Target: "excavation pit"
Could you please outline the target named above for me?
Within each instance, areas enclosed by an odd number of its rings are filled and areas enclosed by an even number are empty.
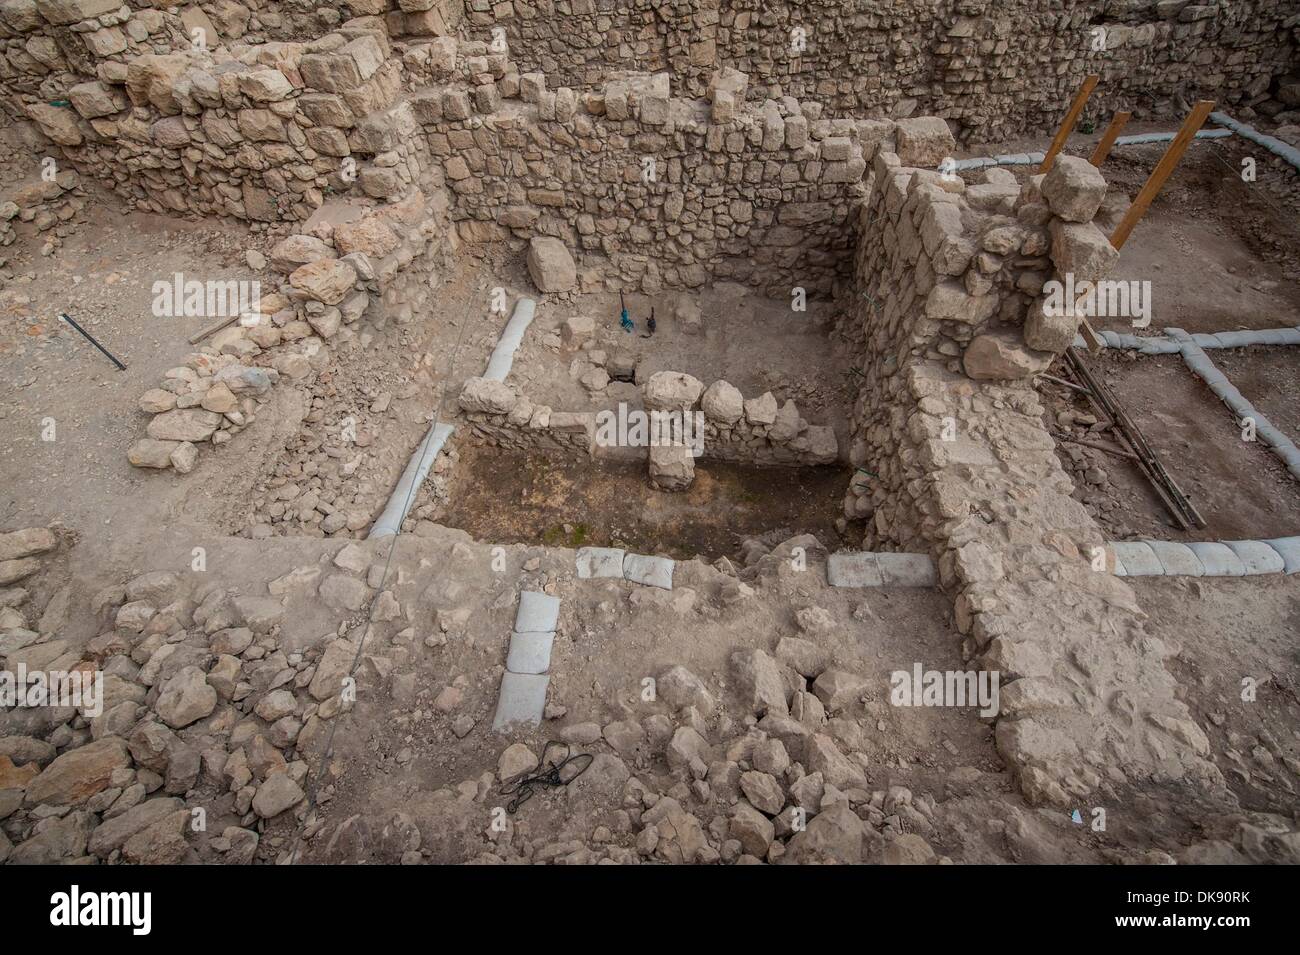
[[[716,461],[699,464],[692,487],[684,493],[663,492],[649,485],[643,464],[612,461],[583,461],[574,457],[466,446],[447,480],[449,503],[432,511],[435,522],[467,531],[478,541],[503,544],[520,543],[567,547],[612,546],[679,559],[727,557],[737,561],[745,539],[762,538],[774,544],[799,534],[813,534],[831,551],[852,539],[853,529],[843,539],[835,527],[850,469],[833,466],[814,468],[748,468]]]
[[[0,862],[1114,862],[1297,861],[1294,632],[1300,543],[1213,540],[1294,534],[1300,487],[1261,445],[1245,445],[1187,334],[1296,325],[1296,159],[1259,133],[1300,143],[1287,13],[1214,17],[1211,4],[1123,13],[1125,41],[1041,70],[1042,31],[1061,33],[1057,16],[935,18],[903,14],[910,67],[878,54],[899,42],[898,24],[862,28],[849,3],[822,5],[800,56],[781,57],[788,11],[738,12],[726,4],[575,5],[387,2],[302,13],[268,0],[235,38],[221,9],[104,11],[99,0],[9,0],[4,10],[10,122],[0,132],[0,393],[0,666],[107,671],[105,712],[0,710],[0,773],[26,792],[0,787]],[[1207,528],[1176,534],[1131,466],[1093,454],[1083,469],[1050,431],[1096,441],[1076,393],[1042,381],[1081,328],[1048,305],[1047,283],[1087,276],[1150,286],[1148,326],[1120,313],[1094,316],[1098,331],[1164,337],[1181,355],[1088,357],[1210,520]],[[1297,436],[1296,339],[1212,355],[1225,375],[1284,433]],[[1203,97],[1223,112],[1180,160],[1161,143],[1088,158],[1116,109],[1169,138]],[[590,774],[501,817],[507,784],[554,739],[593,759]],[[601,416],[657,411],[704,420],[699,456],[601,431]],[[181,315],[152,285],[235,280],[260,283],[258,305]],[[999,686],[1001,700],[892,695],[898,675],[941,674],[945,687]],[[1085,70],[1102,78],[1042,158]],[[976,150],[1006,159],[952,177],[948,160]],[[122,359],[122,369],[54,318],[64,312]],[[522,681],[534,690],[521,720],[498,719]],[[1188,548],[1112,545],[1136,536],[1200,542]],[[539,599],[554,609],[546,630],[518,610]],[[1102,489],[1131,503],[1124,521],[1092,495]],[[1174,171],[1153,203],[1144,185],[1156,167]],[[191,45],[192,22],[211,15],[204,50]],[[1080,824],[1096,808],[1111,811],[1109,832]],[[208,827],[176,826],[200,807]]]

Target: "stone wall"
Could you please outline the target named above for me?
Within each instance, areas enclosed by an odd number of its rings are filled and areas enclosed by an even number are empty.
[[[743,101],[744,76],[720,72],[707,101],[670,98],[667,74],[626,74],[582,95],[567,86],[549,90],[543,74],[518,74],[512,61],[479,43],[460,44],[448,39],[409,51],[404,58],[409,72],[421,71],[430,84],[411,93],[410,106],[426,134],[432,155],[440,158],[462,237],[474,241],[554,235],[579,255],[583,287],[594,287],[606,277],[651,293],[665,287],[697,287],[712,279],[731,279],[758,285],[785,298],[796,285],[813,294],[829,294],[838,279],[847,277],[853,240],[849,217],[866,165],[862,153],[893,132],[891,122],[820,119],[820,107],[787,99],[748,104]]]
[[[1079,318],[1044,310],[1043,284],[1050,279],[1100,280],[1119,257],[1092,219],[1101,211],[1107,188],[1099,173],[1083,160],[1060,157],[1050,171],[1019,184],[1008,172],[990,168],[976,185],[932,171],[948,146],[944,124],[921,119],[899,124],[896,154],[881,147],[873,158],[867,199],[861,207],[856,277],[841,331],[864,355],[848,458],[859,471],[845,495],[844,517],[867,519],[863,549],[929,552],[936,559],[942,586],[952,595],[963,654],[975,667],[998,672],[1004,688],[995,739],[1029,800],[1066,807],[1100,791],[1115,796],[1141,785],[1180,786],[1206,804],[1222,803],[1227,789],[1208,758],[1208,740],[1176,696],[1174,681],[1163,664],[1171,651],[1145,633],[1133,591],[1112,572],[1101,532],[1077,500],[1043,422],[1043,409],[1029,381],[1072,343]],[[1107,209],[1117,214],[1127,200],[1116,193]]]
[[[7,57],[12,66],[20,43],[26,56],[37,50],[49,72],[34,90],[10,82],[11,97],[83,175],[100,179],[133,206],[155,212],[227,216],[257,222],[304,221],[332,195],[348,193],[393,200],[409,193],[421,175],[417,126],[398,102],[402,78],[382,20],[363,17],[308,43],[278,42],[250,45],[239,42],[194,49],[186,39],[184,18],[125,8],[59,27],[37,16],[17,21],[27,32],[7,42]],[[97,9],[98,0],[70,0],[47,15],[64,19]]]
[[[827,465],[838,459],[838,444],[832,427],[815,425],[802,418],[794,400],[780,404],[770,392],[746,400],[738,389],[721,379],[707,387],[690,375],[664,370],[651,376],[643,386],[644,408],[702,415],[701,458],[759,467]],[[457,401],[471,439],[490,445],[517,450],[563,451],[587,458],[644,460],[649,452],[647,446],[625,446],[602,442],[600,412],[559,412],[530,400],[511,384],[474,377],[466,382]],[[610,408],[608,414],[616,416],[619,410]]]
[[[417,191],[400,201],[376,208],[327,208],[272,249],[258,311],[211,335],[182,365],[165,372],[162,383],[142,396],[138,407],[148,418],[145,435],[130,447],[127,457],[134,466],[191,472],[201,451],[225,444],[254,421],[271,388],[282,378],[302,382],[329,365],[331,344],[354,337],[353,325],[363,318],[373,327],[414,322],[449,271],[455,242],[440,193],[429,199]],[[336,511],[321,495],[267,512],[272,523],[293,519],[308,525],[327,523]]]
[[[910,550],[933,532],[900,491],[913,479],[907,456],[892,453],[906,432],[900,409],[907,406],[903,370],[923,359],[978,380],[1015,380],[1041,372],[1074,341],[1079,317],[1045,309],[1044,284],[1050,281],[1094,282],[1103,278],[1119,256],[1093,219],[1100,213],[1117,215],[1128,201],[1121,192],[1110,195],[1101,173],[1080,158],[1060,157],[1048,174],[1031,176],[1022,186],[1011,173],[993,166],[984,173],[985,182],[968,185],[960,176],[937,173],[934,168],[952,146],[946,125],[932,117],[903,121],[897,130],[898,154],[881,147],[873,158],[868,197],[858,211],[860,241],[855,260],[856,284],[849,296],[840,332],[864,354],[854,415],[850,462],[875,474],[869,482],[855,482],[846,495],[845,516],[851,519],[871,516],[878,537]],[[962,439],[954,434],[946,455],[963,454]]]
[[[1297,45],[1294,2],[1193,3],[1189,0],[1091,0],[1065,4],[1051,0],[906,0],[902,3],[866,5],[845,0],[813,0],[795,5],[745,0],[662,3],[657,0],[466,0],[468,29],[481,40],[495,27],[505,28],[512,56],[525,71],[544,71],[558,85],[597,89],[614,70],[670,71],[675,95],[702,97],[715,68],[732,67],[753,76],[755,98],[788,96],[822,103],[830,115],[903,118],[916,114],[935,114],[954,121],[962,139],[991,142],[1021,134],[1053,131],[1084,75],[1095,71],[1103,77],[1084,117],[1100,119],[1121,108],[1171,118],[1183,112],[1176,99],[1213,98],[1232,106],[1264,106],[1270,102],[1271,82],[1291,69]],[[1106,29],[1105,49],[1097,49],[1096,26]],[[804,29],[803,49],[798,49],[793,30]]]

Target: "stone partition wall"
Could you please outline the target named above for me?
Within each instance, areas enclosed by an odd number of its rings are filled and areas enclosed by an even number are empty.
[[[780,404],[770,391],[748,400],[726,380],[715,381],[707,388],[690,374],[663,370],[652,375],[642,387],[643,401],[628,410],[654,409],[702,415],[702,437],[700,458],[757,467],[817,466],[835,463],[840,453],[833,427],[814,424],[803,418],[793,399]],[[510,383],[472,377],[464,385],[457,401],[471,440],[513,450],[563,451],[585,458],[645,460],[649,447],[603,444],[599,439],[599,412],[561,412],[531,400]],[[617,407],[607,411],[617,416]]]
[[[907,482],[908,458],[893,452],[906,402],[900,372],[914,361],[925,360],[977,380],[1018,380],[1045,370],[1074,340],[1079,318],[1045,309],[1044,285],[1050,281],[1094,282],[1103,278],[1119,257],[1093,217],[1120,213],[1128,199],[1120,192],[1109,197],[1101,174],[1083,159],[1061,156],[1049,174],[1031,176],[1022,186],[1011,172],[993,166],[983,173],[984,182],[968,185],[960,176],[937,173],[935,167],[953,146],[945,123],[932,117],[902,122],[898,129],[898,154],[880,147],[873,158],[867,199],[857,211],[860,240],[855,259],[856,281],[839,331],[865,355],[860,372],[861,389],[854,411],[851,462],[875,475],[846,491],[845,517],[870,518],[877,537],[911,550],[922,539],[923,516],[912,511],[909,496],[897,493]],[[944,453],[958,459],[965,451],[964,438],[954,434]]]
[[[1044,313],[1043,283],[1070,273],[1095,282],[1119,257],[1092,220],[1102,207],[1106,184],[1087,162],[1063,157],[1049,173],[1019,185],[1007,172],[991,169],[979,185],[944,178],[929,168],[943,148],[941,123],[900,129],[897,154],[878,149],[869,178],[870,193],[859,213],[861,238],[843,332],[864,354],[849,457],[860,472],[845,496],[845,517],[867,519],[863,549],[928,552],[936,559],[943,588],[953,595],[964,657],[974,666],[998,672],[1003,683],[996,742],[1029,800],[1066,807],[1086,799],[1120,798],[1134,787],[1155,786],[1209,805],[1227,805],[1225,783],[1208,758],[1208,741],[1177,697],[1175,682],[1163,665],[1172,650],[1147,634],[1133,592],[1113,571],[1101,532],[1072,494],[1030,379],[1071,343],[1078,319]]]
[[[381,206],[331,205],[271,249],[258,312],[215,333],[141,398],[138,407],[148,417],[144,435],[128,449],[127,458],[134,466],[190,473],[197,464],[200,453],[233,439],[253,422],[278,380],[304,381],[329,365],[331,345],[355,338],[354,326],[363,318],[370,327],[410,323],[422,315],[450,270],[456,242],[440,192],[429,198],[417,190],[398,202]],[[343,516],[326,502],[310,499],[269,515],[278,522],[289,511],[304,523],[322,523],[327,533],[340,528]]]
[[[756,98],[789,96],[821,102],[831,115],[904,118],[916,114],[938,114],[957,123],[961,139],[990,142],[1021,134],[1053,131],[1084,75],[1097,71],[1103,78],[1084,116],[1101,118],[1119,108],[1175,116],[1183,112],[1176,102],[1207,96],[1226,104],[1256,106],[1269,100],[1272,81],[1294,67],[1296,4],[1260,1],[1195,3],[1190,0],[1086,0],[1064,3],[1053,0],[907,0],[886,5],[843,0],[775,3],[764,0],[510,0],[466,0],[466,25],[476,39],[486,39],[493,26],[505,29],[512,56],[525,71],[544,71],[555,84],[593,90],[616,70],[670,71],[674,95],[702,97],[715,69],[728,66],[752,75]],[[1106,29],[1105,49],[1098,49],[1096,27]],[[793,40],[796,27],[805,30],[803,50]]]

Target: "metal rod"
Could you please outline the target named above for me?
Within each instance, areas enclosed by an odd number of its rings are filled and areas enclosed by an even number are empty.
[[[126,370],[126,366],[103,346],[91,335],[69,316],[65,313],[60,313],[59,317],[70,325],[103,354],[117,367],[119,371]]]

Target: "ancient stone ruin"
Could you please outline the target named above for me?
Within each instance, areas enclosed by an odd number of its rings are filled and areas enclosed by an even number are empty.
[[[171,7],[135,0],[0,0],[0,363],[5,365],[0,516],[0,863],[1294,863],[1300,860],[1300,709],[1294,640],[1300,589],[1300,72],[1296,5],[1175,0],[897,3],[624,0],[204,0]]]

